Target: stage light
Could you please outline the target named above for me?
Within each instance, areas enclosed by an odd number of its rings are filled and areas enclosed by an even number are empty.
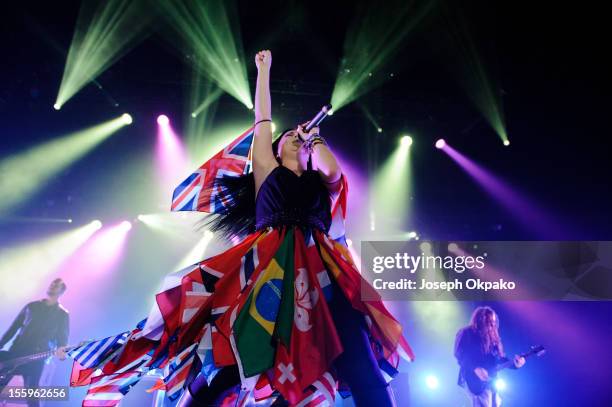
[[[407,233],[407,238],[410,239],[415,239],[419,236],[418,235],[416,231],[411,231]]]
[[[237,18],[231,3],[220,0],[213,0],[204,2],[191,1],[187,2],[158,2],[162,9],[163,14],[169,21],[171,26],[182,37],[183,41],[174,41],[178,44],[186,44],[193,52],[193,58],[189,59],[201,73],[205,75],[219,87],[242,103],[249,109],[253,109],[250,91]],[[253,59],[249,57],[247,61],[252,64]]]
[[[563,229],[564,222],[560,222],[549,215],[550,211],[542,208],[538,204],[516,190],[500,178],[447,144],[443,150],[451,159],[475,181],[492,197],[503,207],[517,219],[524,227],[536,233],[538,238],[547,239],[567,235],[567,231]]]
[[[169,123],[169,117],[163,114],[157,117],[157,124],[161,126],[167,126]]]
[[[53,107],[55,110],[59,110],[61,109],[61,105],[57,103],[54,103]]]
[[[446,145],[446,143],[444,139],[438,139],[435,143],[435,147],[438,149],[443,149]]]
[[[334,113],[334,109],[330,109],[327,113],[328,116],[332,116]]]
[[[271,122],[271,131],[274,133],[276,130],[276,124],[273,122]]]
[[[504,146],[508,146],[510,145],[510,141],[507,139],[503,141]]]
[[[456,253],[459,249],[459,245],[458,247],[457,243],[452,242],[450,243],[449,243],[447,247],[448,251],[452,253]]]
[[[380,127],[378,127],[377,130],[378,133],[382,133],[383,129]]]
[[[502,391],[506,390],[507,386],[507,383],[501,378],[497,378],[494,383],[495,389],[498,391]]]
[[[252,103],[248,103],[247,106],[247,107],[249,110],[253,110],[254,109],[254,105]]]
[[[428,389],[434,390],[438,388],[439,386],[439,381],[437,377],[433,375],[427,375],[425,379],[425,383]]]
[[[449,39],[448,52],[455,63],[449,65],[455,69],[454,73],[466,92],[485,119],[502,141],[508,140],[503,109],[503,92],[502,87],[488,69],[485,62],[481,57],[478,45],[464,17],[459,12],[455,15],[451,14],[449,7],[443,11],[445,15],[445,28],[449,35],[445,38]]]
[[[103,141],[127,124],[119,117],[109,121],[38,145],[27,150],[8,157],[0,161],[0,191],[11,191],[10,195],[5,193],[0,201],[0,214],[13,208],[30,198],[41,188],[46,186],[47,181],[92,150]]]
[[[376,229],[382,233],[399,235],[405,232],[406,228],[412,226],[407,224],[408,220],[412,218],[412,209],[410,198],[412,187],[411,148],[412,138],[407,135],[400,138],[397,148],[382,165],[380,169],[375,173],[371,198],[371,203],[373,210],[377,215],[377,222]]]
[[[129,50],[145,37],[145,32],[154,14],[147,9],[149,5],[143,1],[110,0],[98,3],[83,2],[77,18],[76,26],[65,64],[64,70],[55,105],[57,110],[85,86],[92,81]]]
[[[206,230],[203,235],[193,248],[186,254],[174,268],[176,270],[180,270],[198,262],[205,258],[205,252],[209,244],[214,237],[213,231]]]
[[[405,147],[409,147],[412,145],[413,141],[412,137],[408,135],[405,135],[401,137],[400,141],[401,145]]]
[[[101,229],[103,225],[101,221],[97,220],[95,220],[91,222],[92,227],[96,230],[97,230]]]
[[[42,285],[48,284],[47,277],[58,270],[63,263],[81,246],[94,235],[97,229],[91,223],[72,230],[41,239],[32,239],[28,244],[11,247],[4,245],[0,250],[0,274],[2,278],[2,284],[0,284],[0,297],[5,305],[18,302],[23,303],[27,298],[31,298],[36,292],[42,289]]]
[[[123,121],[126,125],[132,124],[133,120],[132,116],[130,114],[126,113],[124,113],[121,117]]]
[[[73,221],[70,217],[68,220],[68,223],[72,223]]]
[[[393,75],[388,75],[384,71],[393,60],[394,56],[405,42],[406,38],[433,8],[433,2],[423,2],[419,4],[398,0],[381,7],[378,3],[374,2],[363,7],[349,26],[344,41],[344,54],[338,69],[335,83],[331,99],[331,103],[336,111],[390,79]]]
[[[120,229],[126,232],[132,229],[132,223],[126,220],[127,221],[122,221],[119,226]]]
[[[185,177],[192,168],[190,168],[190,163],[187,157],[187,153],[181,139],[178,136],[171,125],[168,116],[164,115],[159,115],[157,119],[158,126],[156,150],[156,167],[159,181],[157,184],[161,195],[167,196],[168,192],[173,190]]]
[[[429,242],[422,242],[419,246],[420,250],[424,252],[430,252],[432,248],[431,243]]]
[[[347,246],[350,247],[351,247],[353,243],[351,239],[346,239]]]

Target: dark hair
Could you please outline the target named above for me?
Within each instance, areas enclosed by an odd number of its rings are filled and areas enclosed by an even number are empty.
[[[223,202],[223,206],[212,218],[207,218],[202,222],[197,225],[199,229],[206,228],[215,233],[219,233],[226,238],[238,237],[240,238],[252,233],[256,230],[255,217],[255,184],[253,171],[248,174],[236,177],[229,176],[225,176],[218,180],[214,192],[212,185],[208,186],[208,190],[205,196],[211,197],[214,195]],[[284,135],[294,129],[290,128],[285,130],[273,141],[272,145],[273,153],[277,161],[281,164],[280,158],[277,154],[279,144]],[[210,202],[204,202],[204,205],[210,205]]]

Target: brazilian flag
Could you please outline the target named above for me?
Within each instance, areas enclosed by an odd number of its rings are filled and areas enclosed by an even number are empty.
[[[237,349],[241,360],[245,377],[249,377],[265,371],[273,367],[275,356],[277,339],[289,347],[294,314],[294,237],[293,230],[288,230],[283,239],[279,248],[266,268],[260,274],[244,306],[235,320],[233,327]]]

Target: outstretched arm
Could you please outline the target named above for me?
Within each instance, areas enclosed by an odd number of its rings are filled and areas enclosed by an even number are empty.
[[[253,169],[255,180],[256,193],[268,174],[277,165],[272,149],[271,102],[269,83],[270,70],[272,61],[271,51],[265,50],[256,54],[255,58],[255,62],[258,71],[255,95],[255,123],[253,147]]]

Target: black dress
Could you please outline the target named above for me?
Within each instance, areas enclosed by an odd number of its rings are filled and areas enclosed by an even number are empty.
[[[286,167],[280,165],[272,170],[260,187],[256,200],[256,229],[259,230],[267,227],[292,226],[297,226],[306,231],[312,228],[317,229],[325,233],[329,231],[331,223],[331,200],[329,192],[321,180],[318,172],[311,169],[306,170],[299,176]]]

